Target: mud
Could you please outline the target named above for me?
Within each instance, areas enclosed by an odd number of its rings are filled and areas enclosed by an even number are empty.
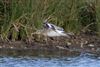
[[[63,50],[68,51],[66,50],[71,51],[86,52],[100,54],[100,37],[96,35],[90,35],[82,34],[80,35],[74,35],[70,37],[72,38],[62,37],[52,37],[54,38],[48,37],[43,37],[35,38],[37,37],[33,38],[30,42],[30,40],[24,41],[5,41],[1,39],[0,40],[0,50],[5,49],[24,50],[32,49],[33,51],[33,49],[36,50],[46,50],[46,51],[50,50],[55,51],[59,50]]]

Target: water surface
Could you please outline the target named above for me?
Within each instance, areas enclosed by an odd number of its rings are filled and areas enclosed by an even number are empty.
[[[55,54],[57,55],[52,54],[54,55],[51,55],[48,53],[44,54],[40,52],[39,54],[35,55],[30,55],[32,56],[28,55],[23,56],[25,55],[11,55],[13,56],[9,55],[4,55],[4,54],[0,56],[0,67],[100,67],[100,56],[95,55],[87,53],[83,53],[79,54],[76,53],[73,55],[74,54],[70,55],[64,55],[66,56],[62,55],[61,56],[62,52],[60,53]],[[48,54],[50,55],[46,55],[47,54]],[[75,55],[76,54],[78,55]]]

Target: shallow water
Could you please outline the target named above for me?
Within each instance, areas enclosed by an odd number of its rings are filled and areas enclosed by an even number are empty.
[[[83,53],[75,55],[70,56],[72,55],[62,56],[61,53],[57,55],[51,55],[45,56],[45,54],[38,55],[34,55],[33,57],[33,55],[29,56],[29,55],[24,56],[20,55],[21,56],[15,55],[17,56],[11,55],[13,56],[5,55],[0,56],[0,67],[100,67],[100,56],[95,55],[87,53]]]

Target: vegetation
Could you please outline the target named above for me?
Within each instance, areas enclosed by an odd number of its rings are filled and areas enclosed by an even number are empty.
[[[0,0],[0,35],[2,39],[8,40],[10,39],[14,41],[16,40],[20,40],[29,39],[31,37],[31,33],[35,32],[37,30],[42,28],[43,21],[48,18],[51,18],[48,21],[56,25],[60,26],[64,28],[66,32],[72,32],[77,33],[89,31],[95,32],[99,34],[100,34],[100,3],[99,5],[100,1],[98,0]]]

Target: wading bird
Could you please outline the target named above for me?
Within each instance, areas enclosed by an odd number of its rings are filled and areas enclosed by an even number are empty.
[[[58,36],[65,36],[69,37],[69,35],[65,33],[64,29],[53,24],[46,22],[44,22],[44,29],[48,31],[47,34],[47,36],[51,37]]]

